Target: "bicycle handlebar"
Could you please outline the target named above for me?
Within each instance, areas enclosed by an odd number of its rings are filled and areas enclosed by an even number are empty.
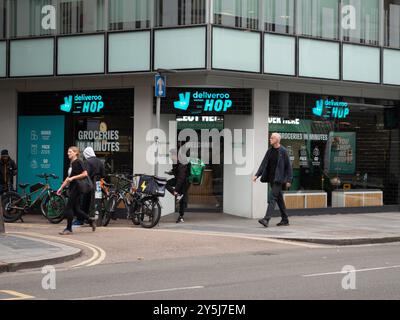
[[[46,180],[50,178],[52,178],[56,180],[60,178],[54,174],[38,174],[40,175],[35,175],[38,177],[42,179],[46,179]]]

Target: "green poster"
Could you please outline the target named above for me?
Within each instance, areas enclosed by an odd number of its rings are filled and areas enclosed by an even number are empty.
[[[355,174],[356,168],[356,133],[352,132],[329,132],[329,138],[327,147],[328,155],[326,159],[330,162],[324,167],[329,168],[329,173],[336,174]]]

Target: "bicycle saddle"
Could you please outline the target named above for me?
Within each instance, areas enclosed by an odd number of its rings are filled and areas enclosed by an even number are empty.
[[[29,186],[31,185],[29,184],[19,184],[19,187],[24,190]]]

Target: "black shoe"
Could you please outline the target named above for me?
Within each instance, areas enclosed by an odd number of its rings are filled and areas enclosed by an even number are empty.
[[[282,220],[281,222],[277,224],[278,227],[287,226],[289,226],[290,225],[288,220]]]
[[[268,220],[264,218],[265,219],[260,219],[258,222],[262,225],[267,228],[269,227],[269,220]]]
[[[184,219],[183,216],[181,216],[177,219],[176,223],[184,223]]]

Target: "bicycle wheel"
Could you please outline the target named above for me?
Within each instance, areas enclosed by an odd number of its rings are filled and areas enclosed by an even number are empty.
[[[41,209],[42,213],[50,223],[57,224],[61,223],[64,219],[65,199],[64,197],[56,194],[52,194],[49,196],[47,196],[42,200],[41,205]]]
[[[105,208],[104,213],[102,217],[102,225],[103,227],[107,227],[111,220],[112,216],[115,212],[116,207],[117,203],[117,195],[112,195],[106,200],[105,204]]]
[[[158,201],[159,200],[152,197],[147,197],[142,200],[141,208],[139,216],[140,224],[143,228],[145,228],[149,229],[154,227],[158,224],[161,217],[161,206]]]
[[[22,209],[17,209],[20,208],[24,208],[25,206],[25,199],[21,197],[18,193],[11,191],[10,191],[3,194],[2,199],[3,213],[4,221],[10,223],[14,222],[18,220],[23,216],[24,210]]]

